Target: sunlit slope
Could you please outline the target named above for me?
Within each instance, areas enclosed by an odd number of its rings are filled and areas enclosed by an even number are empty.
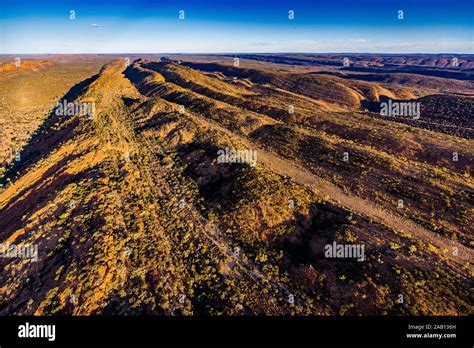
[[[52,110],[59,99],[67,93],[69,89],[86,79],[98,71],[103,63],[99,61],[94,61],[87,63],[71,61],[61,63],[48,60],[33,60],[21,59],[18,65],[14,62],[4,63],[0,68],[0,176],[3,171],[2,167],[16,155],[29,140],[33,133],[43,122],[45,117]]]

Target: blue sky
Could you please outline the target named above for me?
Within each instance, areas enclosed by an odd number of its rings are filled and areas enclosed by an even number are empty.
[[[474,19],[474,0],[337,0],[287,1],[231,0],[211,1],[109,0],[92,1],[46,0],[39,1],[24,0],[20,1],[3,1],[0,5],[0,53],[156,53],[303,52],[429,53],[474,53],[473,41]],[[290,20],[288,16],[290,10],[294,10],[294,19]],[[184,10],[185,20],[179,19],[180,10]],[[398,10],[403,10],[403,19],[398,19]],[[75,19],[70,19],[70,10],[75,11]]]

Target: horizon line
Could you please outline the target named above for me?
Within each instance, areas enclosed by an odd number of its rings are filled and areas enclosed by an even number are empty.
[[[128,55],[200,55],[235,55],[239,54],[246,55],[250,54],[255,55],[282,54],[297,54],[302,55],[307,54],[318,55],[316,54],[325,55],[355,55],[359,54],[370,55],[447,55],[449,56],[454,55],[474,56],[474,53],[452,53],[446,52],[434,53],[412,52],[408,53],[398,52],[153,52],[125,52],[103,53],[99,52],[87,53],[47,53],[0,53],[0,56],[13,55],[21,56],[22,55]]]

